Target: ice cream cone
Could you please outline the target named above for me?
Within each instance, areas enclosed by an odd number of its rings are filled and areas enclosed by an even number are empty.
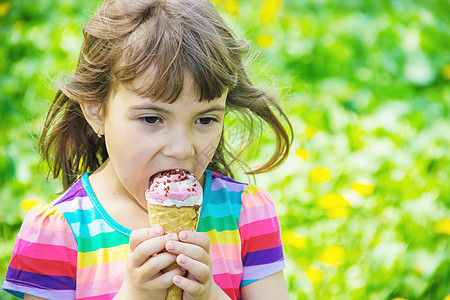
[[[158,225],[162,226],[165,230],[165,234],[172,233],[179,234],[183,230],[188,230],[195,231],[197,227],[199,216],[199,207],[193,208],[195,207],[167,207],[160,205],[153,205],[149,204],[148,207],[149,219],[151,227]],[[183,291],[177,286],[173,285],[168,290],[166,300],[181,300]],[[177,263],[172,265],[163,270],[164,273],[177,267]]]
[[[202,200],[202,188],[193,175],[183,170],[174,170],[160,175],[154,180],[145,194],[147,201],[150,226],[161,225],[164,229],[166,234],[173,233],[178,234],[183,230],[195,231],[197,228]],[[166,300],[181,300],[183,291],[173,284],[168,290]],[[177,267],[176,263],[163,270],[164,273]]]

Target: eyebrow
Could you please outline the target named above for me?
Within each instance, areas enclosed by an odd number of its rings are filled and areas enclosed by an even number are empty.
[[[151,110],[165,114],[172,114],[172,112],[171,111],[159,106],[151,104],[152,103],[147,103],[145,104],[133,106],[130,108],[133,110]],[[199,115],[217,111],[225,112],[225,107],[221,105],[214,105],[207,109],[198,113]]]

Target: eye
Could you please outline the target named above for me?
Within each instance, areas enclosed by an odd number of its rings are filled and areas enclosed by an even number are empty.
[[[214,122],[218,122],[218,119],[213,117],[204,117],[197,119],[196,123],[198,123],[202,125],[210,125]]]
[[[161,118],[157,116],[144,116],[140,118],[142,119],[141,120],[146,123],[151,124],[155,124],[159,122],[163,122]]]

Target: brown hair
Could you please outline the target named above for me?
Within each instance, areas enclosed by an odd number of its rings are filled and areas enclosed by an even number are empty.
[[[247,129],[247,141],[253,140],[258,128],[255,124],[267,123],[276,135],[276,147],[273,154],[266,163],[254,170],[248,170],[248,174],[267,172],[279,165],[286,159],[292,140],[292,127],[276,99],[252,84],[245,71],[243,59],[248,53],[247,41],[238,40],[208,0],[145,0],[138,1],[106,0],[86,23],[83,28],[84,39],[75,73],[65,82],[61,83],[47,115],[40,141],[40,152],[43,160],[48,161],[53,177],[57,178],[62,171],[64,188],[68,187],[81,173],[98,168],[108,157],[104,138],[99,139],[83,116],[79,102],[100,102],[106,110],[107,100],[115,91],[119,83],[123,84],[142,96],[169,102],[175,102],[183,88],[184,76],[190,74],[198,88],[200,101],[208,101],[218,97],[228,90],[226,102],[227,112],[233,112],[250,121],[250,125]],[[208,168],[228,176],[233,176],[230,164],[238,160],[239,153],[233,154],[223,135]],[[136,87],[136,82],[143,83]]]

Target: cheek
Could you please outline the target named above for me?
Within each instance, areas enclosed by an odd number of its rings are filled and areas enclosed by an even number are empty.
[[[207,136],[209,137],[204,137],[198,145],[197,150],[197,162],[198,166],[196,166],[196,170],[198,168],[202,168],[201,173],[202,173],[209,163],[214,155],[217,149],[218,143],[219,143],[222,132],[222,130],[218,130],[213,134]]]
[[[148,187],[149,173],[149,166],[157,150],[154,143],[149,143],[150,138],[141,135],[139,129],[124,126],[110,126],[105,134],[106,144],[111,163],[118,177],[122,184],[129,193],[136,197],[142,193],[140,191]]]

